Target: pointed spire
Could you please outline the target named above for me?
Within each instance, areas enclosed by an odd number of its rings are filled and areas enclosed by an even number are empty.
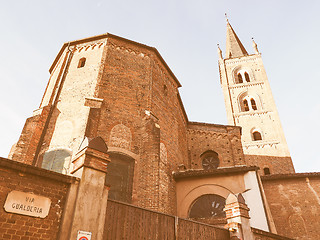
[[[252,38],[253,46],[254,50],[256,54],[259,54],[258,48],[256,42],[255,43],[254,38]]]
[[[219,44],[217,44],[218,49],[217,52],[218,50],[219,59],[222,60],[223,59],[222,52],[220,48]]]
[[[244,56],[249,54],[248,53],[244,47],[230,24],[226,14],[225,14],[227,22],[227,29],[226,48],[226,58],[232,58]]]

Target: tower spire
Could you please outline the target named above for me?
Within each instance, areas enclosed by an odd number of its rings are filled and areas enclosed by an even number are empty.
[[[239,39],[235,32],[230,24],[226,14],[225,14],[227,22],[227,26],[226,45],[226,58],[232,58],[244,56],[248,55],[247,51],[246,50]]]

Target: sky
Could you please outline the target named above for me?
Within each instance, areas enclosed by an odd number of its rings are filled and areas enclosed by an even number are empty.
[[[0,157],[7,157],[11,147],[18,139],[26,119],[32,115],[33,110],[38,108],[49,77],[49,69],[56,55],[64,42],[99,35],[107,32],[151,46],[156,47],[182,85],[179,90],[190,121],[227,124],[224,101],[219,81],[217,43],[225,53],[226,26],[225,13],[227,13],[230,22],[249,54],[253,52],[251,38],[254,37],[260,51],[272,90],[295,168],[297,172],[313,172],[320,171],[320,154],[316,153],[319,146],[320,127],[320,103],[319,99],[320,77],[319,59],[320,51],[320,1],[272,0],[265,1],[257,0],[230,0],[226,1],[208,0],[162,0],[106,1],[92,0],[62,1],[58,0],[52,1],[17,0],[15,1],[2,1],[0,11],[1,47],[0,72]]]

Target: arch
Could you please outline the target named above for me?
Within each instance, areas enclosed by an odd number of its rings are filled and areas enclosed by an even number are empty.
[[[86,62],[86,58],[82,57],[84,58],[79,59],[78,66],[78,68],[80,68],[84,67]]]
[[[235,194],[231,190],[223,186],[217,184],[211,183],[213,184],[206,184],[194,187],[187,193],[182,198],[178,203],[178,215],[184,218],[187,218],[188,216],[189,211],[190,207],[195,200],[199,197],[206,194],[214,194],[219,195],[225,198],[227,198],[230,193]]]
[[[223,197],[219,195],[215,194],[206,194],[197,198],[191,205],[189,209],[188,217],[191,218],[225,218],[226,214],[223,210],[225,206],[226,199]]]
[[[45,152],[41,158],[42,159],[41,166],[42,168],[56,172],[66,174],[70,171],[69,170],[71,161],[72,151],[68,149],[64,148],[59,148],[57,149],[52,149]]]
[[[249,68],[248,68],[241,66],[237,66],[232,70],[232,74],[233,78],[235,84],[248,83],[254,81],[254,72]]]
[[[239,111],[242,112],[251,111],[255,111],[261,109],[262,109],[260,98],[256,93],[252,93],[248,91],[245,91],[238,95]]]
[[[220,162],[219,158],[218,153],[212,150],[207,150],[209,151],[206,151],[200,155],[202,166],[204,170],[210,170],[218,168]]]
[[[131,149],[132,137],[132,135],[130,129],[126,126],[122,124],[118,124],[113,127],[110,133],[110,146],[112,146],[122,148],[129,150]]]
[[[131,203],[132,199],[133,181],[135,161],[133,158],[127,155],[120,152],[109,152],[110,160],[112,160],[108,164],[108,173],[106,179],[106,184],[110,185],[109,196],[110,199]]]

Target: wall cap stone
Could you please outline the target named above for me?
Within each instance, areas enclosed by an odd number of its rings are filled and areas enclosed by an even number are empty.
[[[38,167],[19,162],[9,159],[0,157],[0,167],[7,168],[18,171],[19,172],[30,174],[57,181],[70,184],[80,180],[80,179],[73,176],[66,175],[55,172]]]
[[[319,178],[320,180],[320,172],[308,172],[304,173],[300,173],[284,174],[274,174],[265,176],[261,176],[261,180],[264,181],[278,180],[289,179],[309,178]]]

